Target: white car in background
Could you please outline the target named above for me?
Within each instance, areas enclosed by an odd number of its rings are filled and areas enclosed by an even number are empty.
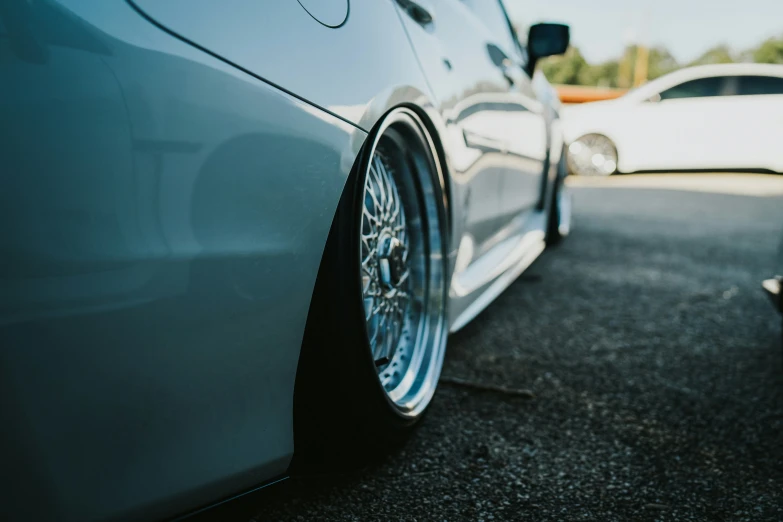
[[[681,170],[759,170],[783,172],[783,65],[759,64],[721,64],[687,68],[668,74],[634,89],[617,99],[565,107],[563,111],[564,138],[568,146],[568,165],[574,175],[608,175],[620,172]]]

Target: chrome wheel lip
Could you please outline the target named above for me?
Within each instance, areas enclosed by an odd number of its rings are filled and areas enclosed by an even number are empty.
[[[584,176],[606,176],[616,173],[618,168],[618,156],[616,148],[612,141],[604,135],[598,134],[586,134],[572,142],[566,150],[568,167],[573,174]]]
[[[411,109],[398,108],[388,114],[375,134],[367,155],[369,161],[365,168],[365,183],[361,190],[362,216],[365,211],[367,185],[370,169],[377,154],[393,143],[405,145],[396,152],[406,159],[409,168],[407,173],[398,173],[397,177],[409,176],[408,182],[395,178],[393,182],[406,184],[406,193],[416,186],[416,197],[406,205],[416,204],[420,213],[419,217],[405,215],[410,227],[421,226],[419,247],[427,246],[426,254],[420,258],[423,269],[415,269],[416,257],[415,233],[410,234],[410,248],[407,253],[410,272],[408,283],[415,287],[417,276],[422,287],[411,289],[414,305],[418,299],[419,317],[410,321],[410,340],[406,363],[393,383],[384,373],[395,361],[394,357],[405,351],[396,350],[388,363],[378,365],[378,382],[396,413],[404,417],[416,417],[427,407],[434,393],[443,363],[448,327],[446,315],[448,294],[447,241],[445,210],[441,204],[445,185],[435,146],[423,123]],[[401,142],[386,142],[388,132],[409,138]],[[366,332],[371,354],[377,354],[372,343],[372,332],[367,325]],[[362,242],[364,217],[359,226],[359,237]],[[361,271],[360,276],[363,301],[366,296]],[[361,270],[363,258],[362,247],[360,243],[359,261]],[[416,143],[407,142],[412,138]],[[400,196],[410,199],[410,195]]]

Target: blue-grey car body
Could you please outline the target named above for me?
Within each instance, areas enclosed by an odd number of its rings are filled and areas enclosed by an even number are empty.
[[[437,138],[447,171],[451,278],[449,312],[451,330],[461,328],[500,292],[543,250],[547,210],[562,144],[545,92],[517,70],[514,79],[490,60],[504,45],[459,2],[434,0],[435,23],[421,25],[390,0],[316,2],[289,0],[271,3],[245,0],[4,0],[0,5],[0,309],[0,519],[87,521],[157,519],[178,515],[285,475],[293,453],[293,390],[303,331],[322,253],[345,184],[369,132],[388,110],[403,105],[415,108]]]
[[[780,243],[777,254],[775,258],[774,271],[774,276],[762,281],[762,288],[768,296],[775,310],[783,315],[783,239]]]

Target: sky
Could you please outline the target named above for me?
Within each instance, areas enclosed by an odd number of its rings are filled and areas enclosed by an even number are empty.
[[[715,45],[725,44],[737,52],[753,47],[770,36],[783,36],[783,0],[656,0],[652,2],[637,0],[503,0],[514,24],[527,24],[544,21],[567,22],[571,27],[572,41],[591,64],[618,57],[625,45],[637,41],[651,46],[664,45],[680,63],[688,63]]]

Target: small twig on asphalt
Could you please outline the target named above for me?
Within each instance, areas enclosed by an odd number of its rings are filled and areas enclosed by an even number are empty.
[[[473,382],[458,378],[445,376],[441,376],[440,381],[449,384],[468,388],[481,391],[486,391],[499,393],[512,396],[527,398],[535,398],[534,392],[526,389],[509,388],[504,386]]]

